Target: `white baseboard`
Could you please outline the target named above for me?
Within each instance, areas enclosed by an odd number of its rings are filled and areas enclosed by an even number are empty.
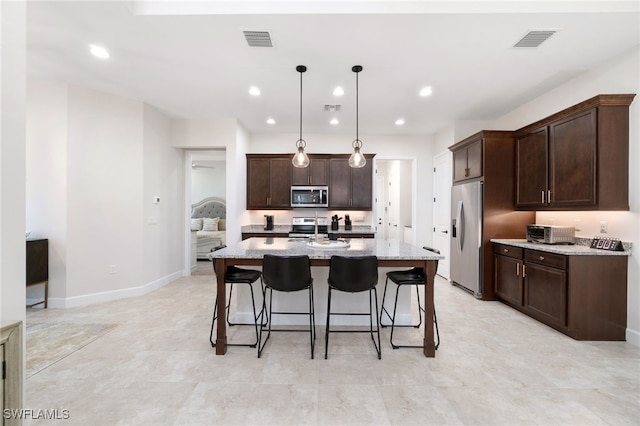
[[[640,332],[629,328],[627,328],[626,331],[626,335],[625,337],[627,342],[635,346],[640,346]]]
[[[53,308],[68,308],[84,306],[92,304],[105,302],[132,297],[144,295],[165,285],[183,276],[180,270],[159,279],[148,283],[141,286],[84,295],[66,298],[48,298],[48,307]]]

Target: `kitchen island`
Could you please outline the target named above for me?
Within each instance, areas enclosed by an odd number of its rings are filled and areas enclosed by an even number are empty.
[[[224,312],[227,303],[225,289],[224,272],[229,265],[261,265],[264,254],[270,254],[286,256],[291,255],[309,255],[312,267],[328,267],[331,256],[335,255],[346,256],[364,256],[373,255],[378,257],[378,267],[423,267],[426,273],[426,284],[424,288],[425,313],[424,344],[423,354],[428,357],[435,357],[434,326],[433,322],[434,296],[434,281],[437,260],[445,258],[441,255],[397,240],[367,239],[354,239],[348,240],[348,248],[333,248],[329,245],[322,248],[313,248],[309,246],[307,240],[280,238],[250,238],[235,245],[213,252],[209,256],[214,261],[217,278],[218,312]],[[227,348],[226,321],[217,321],[216,355],[225,355]],[[316,280],[315,285],[325,284]],[[379,282],[383,280],[381,273]]]

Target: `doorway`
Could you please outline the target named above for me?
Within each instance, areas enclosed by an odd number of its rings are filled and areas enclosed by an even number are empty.
[[[397,239],[412,244],[415,239],[413,228],[413,176],[413,160],[400,159],[396,160],[376,160],[376,180],[375,215],[376,233],[384,239]]]

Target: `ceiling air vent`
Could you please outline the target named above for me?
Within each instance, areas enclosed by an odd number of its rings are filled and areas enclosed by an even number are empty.
[[[522,48],[533,48],[537,47],[558,31],[556,30],[534,30],[528,32],[525,36],[514,45],[514,47]]]
[[[250,47],[273,47],[269,32],[265,31],[243,31],[243,33],[247,42]]]
[[[336,112],[340,111],[341,107],[341,105],[330,105],[326,104],[325,106],[324,104],[324,111],[331,112]]]

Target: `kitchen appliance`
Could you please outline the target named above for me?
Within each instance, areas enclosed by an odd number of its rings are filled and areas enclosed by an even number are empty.
[[[333,217],[332,215],[331,226],[331,230],[334,231],[338,230],[339,228],[339,221],[342,220],[342,217],[338,217],[338,215],[334,215]]]
[[[575,228],[568,226],[535,225],[527,225],[527,241],[536,243],[551,244],[575,244]]]
[[[315,236],[316,221],[316,217],[292,217],[292,228],[289,234],[289,238],[309,238]],[[329,238],[328,231],[328,224],[329,222],[327,217],[317,217],[317,231],[320,236],[327,239]]]
[[[450,273],[451,283],[461,287],[472,293],[477,298],[482,298],[481,278],[482,274],[482,217],[483,209],[482,204],[483,182],[479,181],[452,186],[451,211],[452,215],[451,224]]]
[[[328,186],[291,186],[291,208],[304,207],[328,207]]]
[[[274,228],[274,216],[272,215],[264,215],[265,219],[265,225],[264,230],[273,230]]]
[[[349,215],[345,215],[345,231],[352,230],[352,223],[350,218]]]

